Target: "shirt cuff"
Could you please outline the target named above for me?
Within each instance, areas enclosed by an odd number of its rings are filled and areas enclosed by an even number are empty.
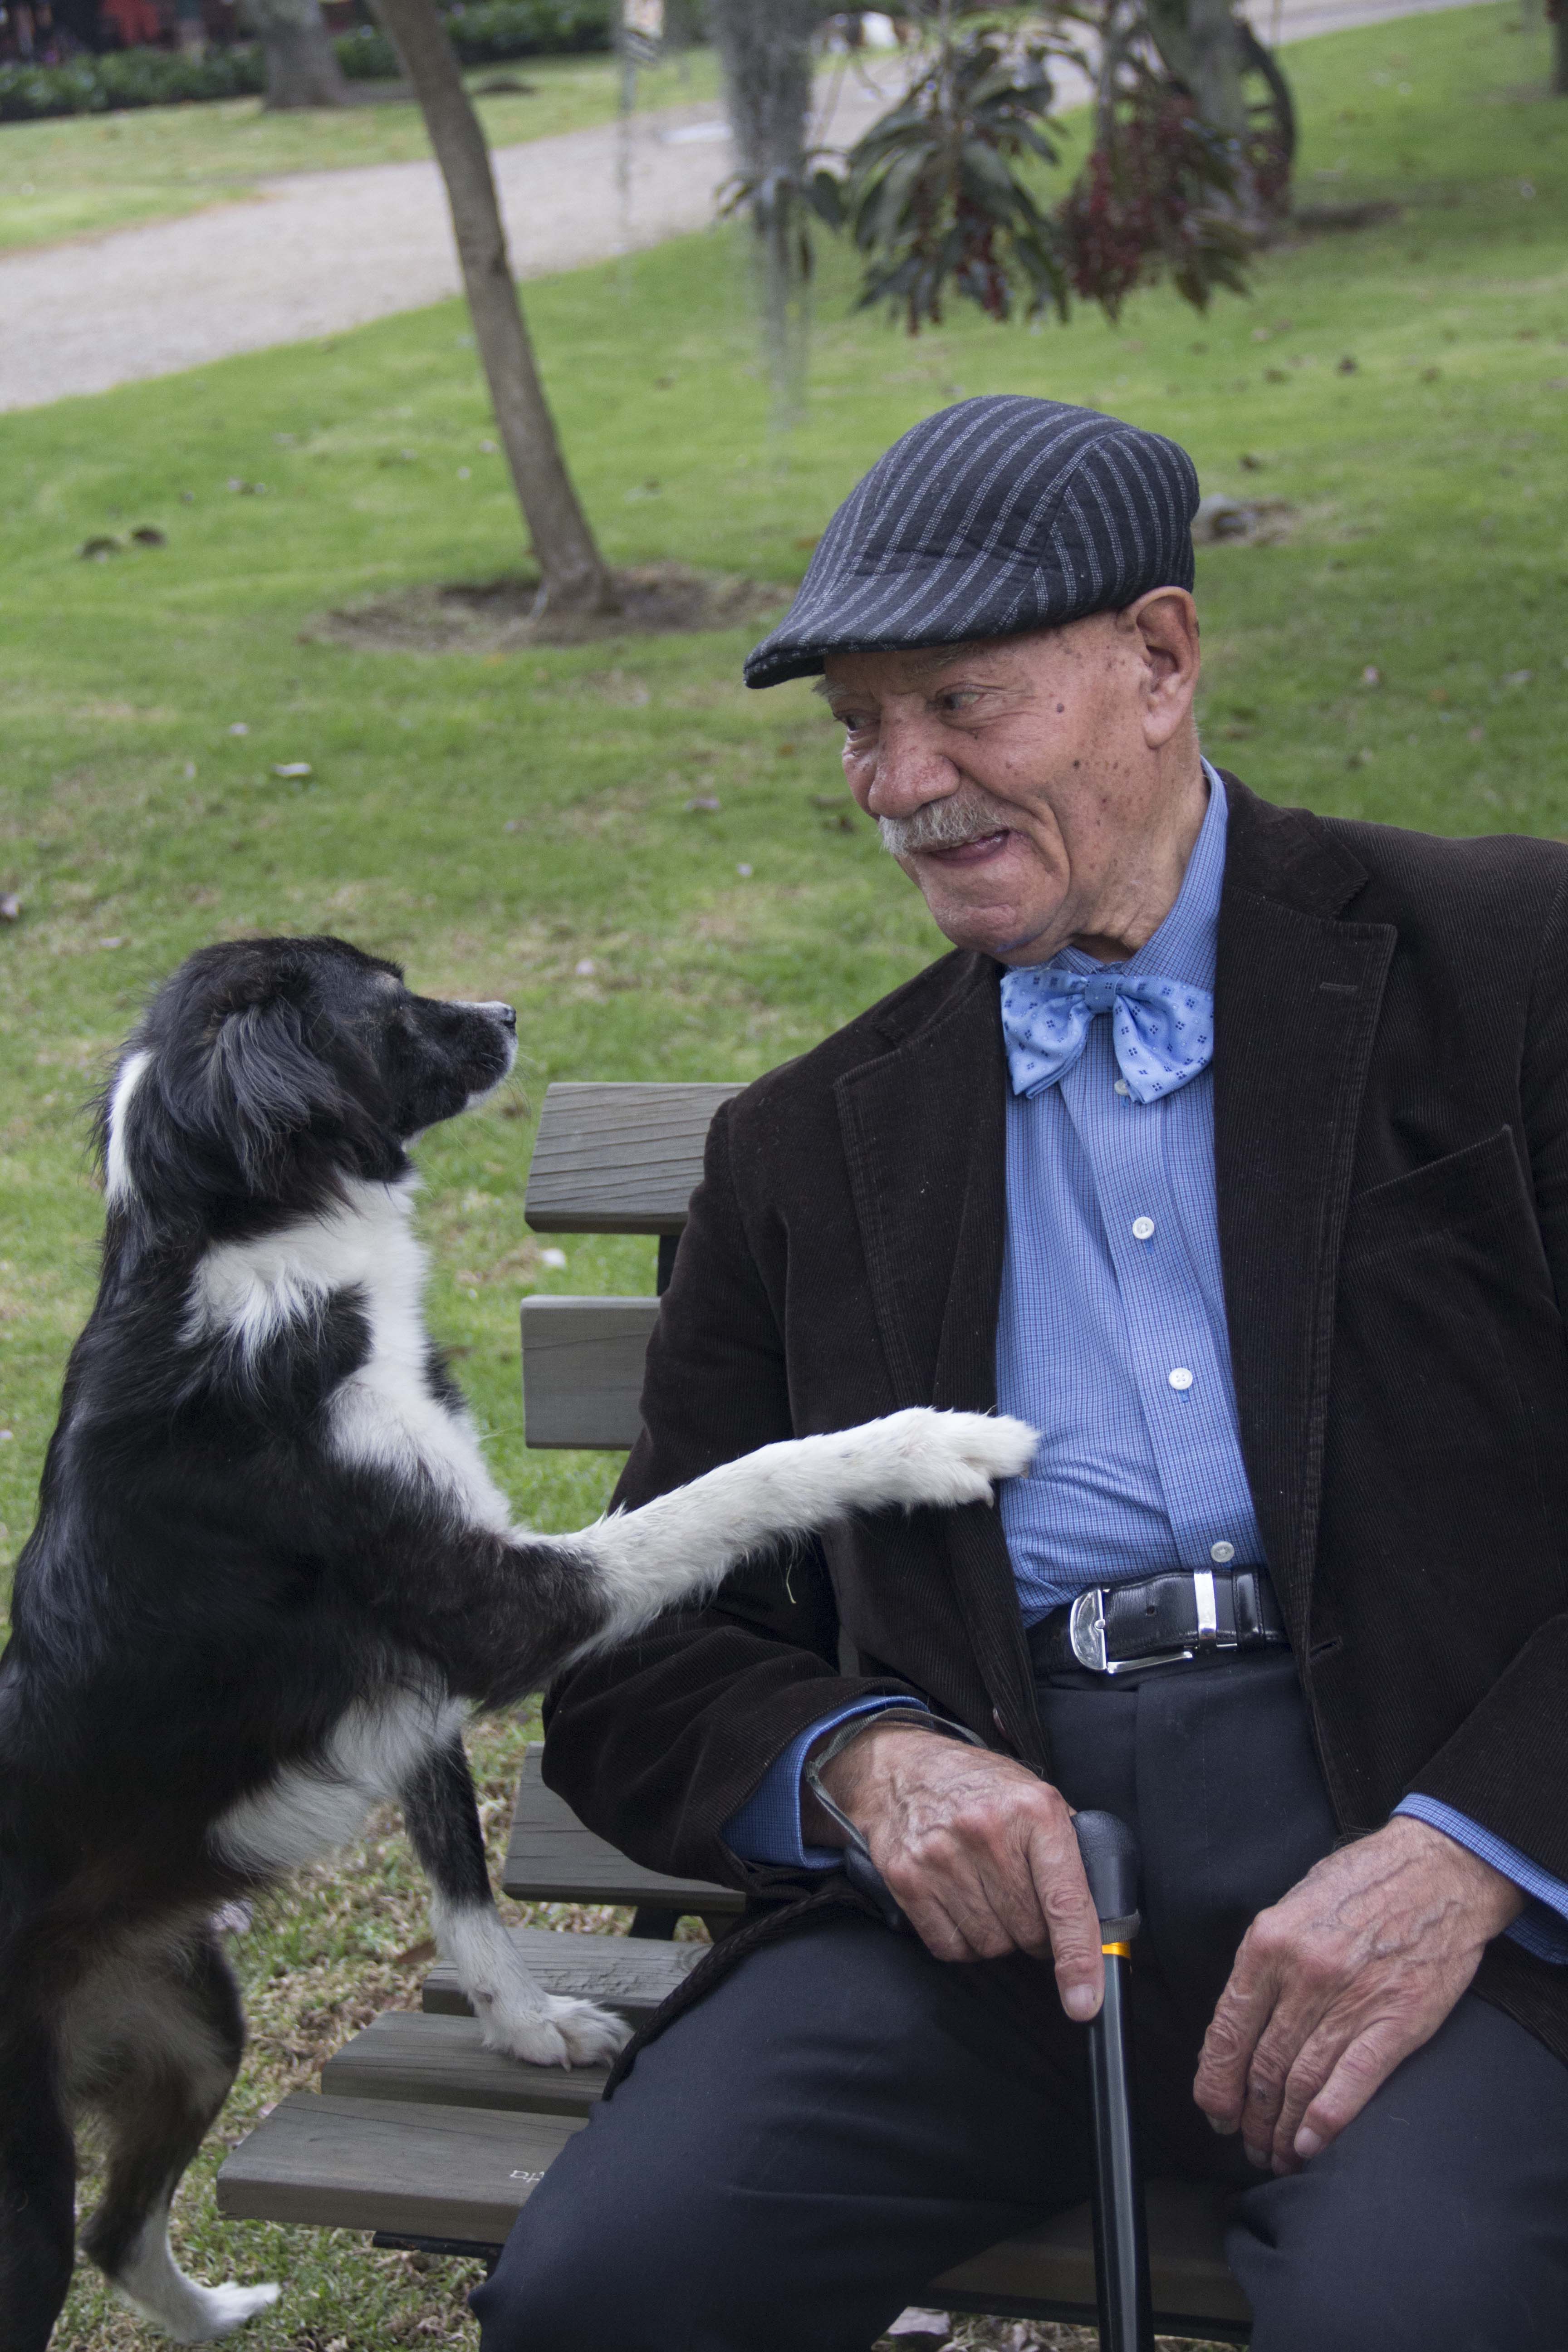
[[[897,1708],[907,1713],[920,1704],[907,1697],[879,1695],[823,1717],[800,1733],[774,1760],[752,1795],[725,1822],[720,1834],[739,1859],[810,1870],[825,1870],[842,1866],[843,1855],[837,1848],[808,1847],[804,1843],[801,1819],[801,1779],[806,1759],[816,1741],[855,1717]]]
[[[1532,1899],[1505,1933],[1533,1957],[1558,1965],[1568,1963],[1568,1885],[1550,1874],[1519,1850],[1448,1805],[1416,1793],[1403,1800],[1394,1813],[1419,1819],[1445,1834],[1490,1865]]]

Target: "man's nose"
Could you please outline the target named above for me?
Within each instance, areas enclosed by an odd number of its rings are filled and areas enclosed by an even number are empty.
[[[951,796],[960,782],[959,772],[933,738],[932,731],[917,719],[904,719],[885,715],[879,728],[871,776],[864,804],[873,816],[907,817],[931,802]]]

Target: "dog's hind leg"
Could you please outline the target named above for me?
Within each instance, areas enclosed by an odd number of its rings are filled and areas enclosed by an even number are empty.
[[[568,2066],[609,2061],[629,2038],[625,2022],[589,2001],[549,1994],[537,1985],[519,1957],[493,1902],[474,1788],[460,1736],[455,1735],[430,1751],[406,1780],[400,1793],[408,1832],[432,1885],[432,1912],[438,1945],[481,2023],[484,2046],[531,2063]]]
[[[75,2163],[71,2135],[61,2109],[51,2040],[41,2022],[0,2020],[0,2343],[7,2352],[44,2352],[68,2289],[73,2264]]]
[[[74,2005],[72,2065],[83,2099],[103,2117],[110,2135],[105,2197],[83,2233],[84,2249],[131,2305],[177,2342],[194,2344],[223,2336],[278,2298],[275,2284],[201,2286],[179,2271],[168,2244],[169,2210],[179,2181],[228,2094],[244,2045],[243,2020],[232,1976],[214,1937],[205,1928],[157,1951],[121,1959],[105,1969]]]

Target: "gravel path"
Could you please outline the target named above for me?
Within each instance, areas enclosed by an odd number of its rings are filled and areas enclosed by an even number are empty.
[[[443,191],[434,163],[419,163],[292,175],[261,183],[257,200],[91,240],[24,253],[0,261],[0,410],[33,406],[195,366],[234,353],[308,340],[439,300],[458,291],[459,279]],[[714,188],[731,170],[730,142],[718,108],[697,104],[637,118],[630,133],[627,201],[618,191],[618,131],[607,126],[502,149],[495,160],[514,266],[522,278],[588,264],[702,226],[712,218]],[[1249,0],[1258,31],[1286,38],[1458,4],[1457,0]],[[846,74],[825,136],[850,141],[884,108],[897,67],[879,58],[874,75]]]

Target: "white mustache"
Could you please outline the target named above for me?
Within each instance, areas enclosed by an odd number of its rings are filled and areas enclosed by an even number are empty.
[[[878,820],[882,846],[896,857],[960,846],[1012,827],[1008,810],[982,788],[971,783],[947,798],[926,804],[907,818],[883,816]]]

